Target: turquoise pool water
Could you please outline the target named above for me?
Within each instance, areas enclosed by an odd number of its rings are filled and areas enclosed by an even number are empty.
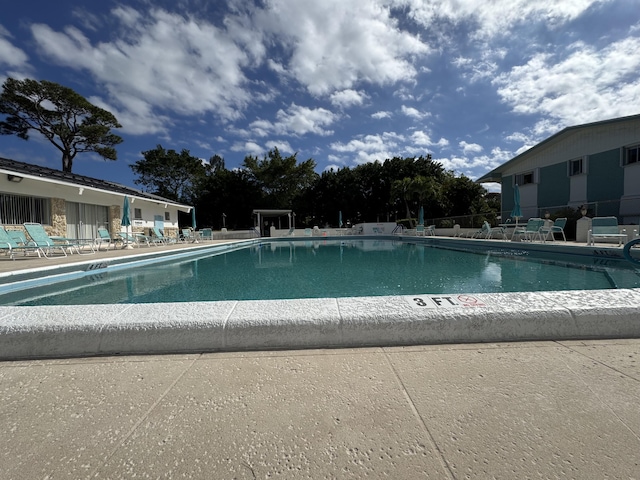
[[[0,305],[68,305],[277,299],[454,293],[585,290],[640,287],[640,275],[628,262],[608,262],[606,267],[584,263],[568,263],[563,256],[536,258],[526,252],[511,251],[475,252],[438,248],[423,242],[405,242],[390,240],[327,240],[319,241],[266,242],[220,254],[209,253],[193,258],[163,262],[137,268],[105,269],[71,280],[0,295]]]

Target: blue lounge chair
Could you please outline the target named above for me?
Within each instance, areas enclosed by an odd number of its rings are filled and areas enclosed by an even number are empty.
[[[157,227],[153,227],[152,231],[153,235],[152,234],[151,240],[152,242],[164,244],[173,243],[174,239],[165,236],[160,228],[156,226]]]
[[[204,228],[199,231],[199,235],[200,239],[205,240],[212,240],[213,238],[213,233],[211,228]]]
[[[566,238],[564,230],[568,218],[557,218],[554,223],[549,227],[543,226],[540,231],[542,237],[545,241],[548,239],[555,240],[555,234],[557,233],[561,234],[566,243]]]
[[[627,238],[626,233],[620,233],[616,216],[610,216],[608,217],[594,217],[592,220],[592,227],[588,232],[588,244],[593,246],[595,239],[599,238],[603,239],[610,238],[618,239],[618,246],[621,246],[622,240]]]
[[[182,234],[181,241],[184,243],[197,243],[197,238],[192,232],[190,229],[186,228],[181,230]]]
[[[38,254],[38,257],[41,257],[40,247],[27,241],[26,238],[22,232],[20,232],[25,241],[16,240],[16,236],[9,233],[14,231],[7,231],[0,225],[0,250],[6,252],[12,260],[15,260],[15,251],[22,251],[26,257],[28,252],[34,252]]]
[[[147,246],[152,246],[148,236],[138,233],[119,232],[118,235],[122,239],[124,246],[129,245],[135,245],[139,247],[141,244],[145,244]]]
[[[87,243],[81,243],[74,240],[56,236],[49,236],[41,224],[28,222],[23,225],[31,239],[32,243],[39,247],[41,252],[48,258],[57,251],[67,257],[67,251],[72,254],[74,250],[81,255],[81,248],[88,247],[91,251],[87,253],[95,253],[93,246],[93,242]]]
[[[504,229],[501,227],[491,227],[488,221],[485,221],[483,226],[486,233],[485,238],[489,239],[494,237],[494,235],[497,235],[502,237],[502,239],[507,240],[507,236]]]
[[[485,221],[480,229],[474,232],[470,232],[468,235],[472,238],[487,238],[490,229],[490,225]]]
[[[97,246],[98,251],[100,251],[100,248],[103,243],[107,243],[107,251],[113,243],[114,251],[116,247],[116,239],[112,239],[109,232],[106,228],[100,227],[97,231],[99,236],[93,241]]]
[[[524,228],[515,228],[511,239],[515,239],[518,237],[523,240],[529,241],[533,241],[537,237],[542,241],[541,230],[544,225],[544,221],[540,218],[530,218]]]

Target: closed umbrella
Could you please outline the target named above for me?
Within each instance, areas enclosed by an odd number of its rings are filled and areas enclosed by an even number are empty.
[[[516,219],[516,225],[517,227],[519,217],[522,217],[521,209],[520,204],[520,197],[519,186],[516,184],[514,187],[514,207],[511,213],[511,217]]]
[[[342,228],[343,224],[342,216],[342,212],[340,210],[339,212],[339,220],[338,225],[339,223],[339,228]]]
[[[195,207],[192,207],[191,211],[192,227],[195,232],[196,229],[196,220]]]
[[[129,236],[129,228],[131,225],[130,212],[129,199],[125,195],[123,203],[123,209],[121,221],[121,226],[124,226],[126,230],[127,236]],[[126,247],[131,249],[133,248],[130,244],[127,238]]]
[[[422,205],[419,210],[418,223],[418,225],[424,225],[424,209]]]

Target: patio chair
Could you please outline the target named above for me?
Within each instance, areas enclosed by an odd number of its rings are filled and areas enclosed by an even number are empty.
[[[416,228],[416,236],[424,236],[425,234],[425,226],[423,225],[417,225]]]
[[[199,231],[200,235],[200,239],[205,240],[213,240],[213,232],[211,228],[204,228]]]
[[[593,245],[596,238],[600,238],[604,239],[609,238],[614,238],[618,240],[618,246],[620,246],[623,239],[627,239],[627,233],[620,233],[616,216],[610,216],[608,217],[594,217],[592,220],[592,227],[588,232],[588,244]]]
[[[566,238],[564,230],[566,225],[567,219],[566,217],[556,219],[554,223],[549,227],[544,226],[540,231],[542,236],[544,240],[550,239],[555,241],[555,234],[557,233],[561,234],[566,243]]]
[[[157,227],[153,227],[152,231],[153,235],[151,237],[151,241],[157,243],[167,244],[170,243],[174,243],[175,239],[170,238],[164,235],[163,231],[158,227],[156,226]]]
[[[494,235],[498,235],[502,237],[502,239],[507,240],[507,236],[504,229],[501,227],[491,227],[491,226],[488,221],[485,221],[483,226],[485,231],[487,232],[485,236],[488,239],[493,238]]]
[[[82,254],[80,247],[90,247],[91,253],[95,253],[92,243],[82,243],[75,240],[64,237],[56,236],[49,236],[43,226],[39,223],[26,222],[24,226],[29,236],[31,237],[32,243],[39,247],[46,258],[58,251],[67,257],[67,251],[72,254],[74,250],[79,254]]]
[[[521,240],[532,241],[537,237],[542,241],[541,229],[544,225],[544,221],[540,218],[530,218],[524,228],[515,228],[512,237],[512,239],[520,238]]]
[[[107,243],[107,251],[112,243],[115,251],[116,245],[116,240],[111,238],[109,231],[105,228],[100,227],[97,231],[99,236],[93,241],[97,246],[98,251],[100,251],[102,243]]]
[[[118,235],[122,240],[124,244],[124,246],[129,245],[134,245],[140,247],[141,244],[145,244],[147,246],[151,246],[151,243],[149,239],[146,235],[138,233],[119,232]]]
[[[471,232],[467,233],[467,237],[476,238],[486,238],[489,232],[488,228],[489,226],[488,222],[485,221],[480,229],[475,231],[476,232]]]
[[[181,241],[184,243],[194,243],[198,242],[196,237],[189,228],[188,228],[180,230],[182,234],[181,237]]]
[[[25,241],[17,240],[15,235],[12,235],[4,227],[0,226],[0,251],[5,251],[12,260],[16,260],[14,255],[16,251],[22,251],[26,257],[28,252],[34,252],[38,254],[38,257],[41,257],[40,250],[38,246],[27,241],[26,238],[22,232],[20,232]]]

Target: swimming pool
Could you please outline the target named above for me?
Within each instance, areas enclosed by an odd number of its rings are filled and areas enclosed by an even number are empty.
[[[483,278],[507,278],[493,266],[496,257],[511,257],[522,266],[525,255],[539,256],[546,262],[560,263],[568,258],[576,260],[578,271],[609,270],[606,289],[522,292],[512,293],[452,293],[430,294],[421,290],[404,295],[254,300],[192,301],[144,303],[102,303],[94,304],[14,306],[0,303],[0,360],[134,354],[192,353],[227,351],[414,345],[426,344],[620,338],[640,338],[640,288],[610,288],[623,283],[616,268],[623,259],[621,248],[536,244],[517,245],[511,242],[442,238],[388,237],[339,238],[335,242],[368,240],[360,245],[376,245],[379,240],[405,240],[410,243],[476,252],[476,261],[485,266]],[[28,286],[36,294],[51,281],[81,279],[98,287],[112,274],[140,269],[155,264],[163,269],[169,259],[194,278],[202,279],[202,272],[194,266],[186,267],[186,261],[251,246],[251,269],[266,263],[278,263],[280,272],[289,272],[290,253],[288,240],[279,240],[274,251],[259,239],[218,244],[184,246],[178,251],[159,249],[139,249],[130,256],[111,252],[65,265],[53,264],[24,271],[10,271],[0,274],[0,291],[14,293]],[[432,276],[438,268],[459,269],[459,265],[436,265],[426,261],[424,271],[412,266],[406,277]],[[301,240],[306,248],[320,249],[317,239]],[[366,255],[367,249],[355,245],[350,252]],[[120,288],[134,290],[134,283],[125,281]],[[161,285],[165,278],[153,278],[151,285]],[[420,249],[413,248],[413,257],[421,258]],[[215,274],[224,279],[230,276],[222,271]],[[254,276],[264,281],[257,267]]]
[[[25,306],[118,304],[350,297],[427,294],[532,292],[537,291],[594,290],[640,287],[640,275],[631,263],[616,259],[602,259],[579,255],[556,254],[515,248],[499,248],[470,242],[444,245],[424,239],[403,240],[387,239],[284,240],[262,241],[248,244],[244,247],[215,252],[206,251],[194,256],[154,262],[144,265],[115,266],[79,273],[59,282],[37,281],[29,288],[0,294],[0,304]]]

